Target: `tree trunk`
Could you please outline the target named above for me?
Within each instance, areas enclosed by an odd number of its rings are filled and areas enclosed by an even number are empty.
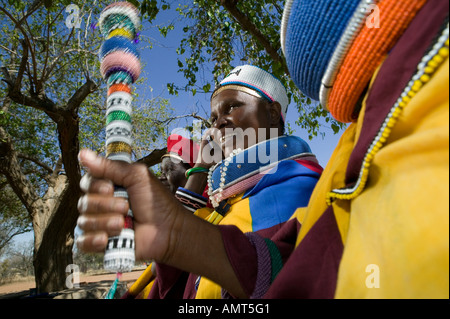
[[[79,197],[79,192],[78,188],[70,187],[67,178],[62,175],[58,179],[55,189],[56,200],[52,203],[47,203],[46,208],[52,211],[45,214],[52,216],[51,219],[41,225],[41,219],[47,216],[37,216],[33,221],[33,225],[35,236],[35,246],[33,262],[35,273],[35,280],[38,293],[59,291],[67,288],[65,284],[66,278],[66,267],[73,263],[72,256],[72,252],[74,240],[74,231],[78,214],[77,209],[77,201]]]
[[[35,279],[38,292],[52,292],[66,289],[65,283],[66,277],[66,267],[74,262],[72,251],[74,240],[74,231],[78,216],[77,203],[81,194],[79,183],[81,176],[77,156],[79,149],[78,133],[79,129],[78,117],[75,111],[61,112],[58,123],[58,136],[65,173],[56,177],[50,185],[44,198],[47,211],[47,220],[41,224],[40,216],[34,215],[33,224],[35,235],[35,252],[34,257]]]

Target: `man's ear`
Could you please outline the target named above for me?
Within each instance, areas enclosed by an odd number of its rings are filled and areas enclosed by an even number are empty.
[[[269,104],[269,108],[270,120],[271,127],[279,127],[279,124],[281,120],[281,105],[277,102],[273,102]]]

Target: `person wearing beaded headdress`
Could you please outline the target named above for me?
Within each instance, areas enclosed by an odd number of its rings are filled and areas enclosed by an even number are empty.
[[[268,72],[250,65],[243,65],[235,68],[222,80],[211,96],[211,120],[212,128],[205,132],[198,158],[194,166],[186,171],[188,182],[176,191],[176,197],[185,207],[196,215],[214,224],[223,225],[234,225],[243,230],[263,232],[266,236],[280,227],[293,213],[297,207],[306,205],[322,170],[306,142],[299,138],[284,135],[284,119],[288,103],[287,93],[281,82]],[[153,299],[166,298],[221,298],[221,287],[206,279],[192,274],[187,277],[180,270],[158,264],[154,269],[158,276],[148,297]],[[275,194],[284,194],[286,198],[277,198]],[[137,294],[128,292],[124,297]],[[205,186],[209,193],[204,195]]]
[[[162,156],[161,161],[161,175],[160,179],[174,194],[179,187],[184,187],[187,181],[186,171],[194,166],[199,152],[199,145],[192,140],[184,137],[178,134],[172,134],[167,139],[167,153]]]
[[[281,42],[291,76],[301,91],[306,95],[317,100],[339,121],[351,123],[343,134],[312,195],[308,207],[297,209],[293,217],[269,240],[254,233],[245,234],[234,226],[214,227],[181,213],[174,213],[169,226],[159,226],[157,233],[166,236],[166,241],[153,241],[147,236],[148,246],[140,245],[140,253],[213,279],[224,287],[224,296],[263,298],[449,298],[449,196],[449,41],[448,2],[439,0],[347,0],[287,0],[281,25]],[[102,178],[111,176],[102,172],[107,162],[84,151],[81,159]],[[195,264],[195,256],[200,256],[206,251],[211,254],[207,262]],[[92,237],[87,236],[84,248],[93,252]],[[374,13],[379,15],[379,28],[370,23]],[[134,202],[142,207],[144,200],[135,195]],[[152,218],[161,222],[158,212],[153,210]],[[187,242],[195,248],[186,253]],[[155,225],[156,221],[142,221],[147,225]],[[175,230],[181,222],[185,227]],[[131,172],[138,168],[127,166]],[[172,244],[167,242],[169,233]]]

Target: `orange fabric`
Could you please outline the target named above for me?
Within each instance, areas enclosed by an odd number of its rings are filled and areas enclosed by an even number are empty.
[[[399,36],[403,33],[417,13],[423,6],[427,0],[381,0],[378,5],[380,17],[380,28],[365,26],[355,40],[340,69],[330,95],[328,103],[328,108],[335,119],[341,122],[355,122],[357,118],[353,116],[355,106],[375,71],[383,60],[385,56],[398,40]]]

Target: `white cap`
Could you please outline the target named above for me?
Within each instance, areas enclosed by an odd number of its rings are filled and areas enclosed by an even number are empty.
[[[265,98],[272,102],[278,102],[281,106],[281,114],[284,121],[285,119],[289,102],[286,89],[279,79],[278,79],[270,73],[258,67],[247,65],[237,67],[223,79],[215,90],[212,96],[213,97],[218,94],[221,90],[227,86],[239,86],[250,89],[256,92],[257,96]]]

